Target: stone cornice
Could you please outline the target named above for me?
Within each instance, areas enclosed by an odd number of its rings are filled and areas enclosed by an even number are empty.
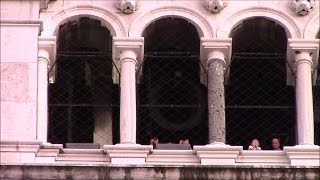
[[[287,84],[289,85],[293,85],[294,83],[294,77],[291,73],[291,68],[295,73],[296,68],[295,67],[295,58],[297,53],[306,52],[310,54],[311,61],[312,61],[311,65],[313,77],[313,85],[315,85],[317,77],[317,70],[316,68],[318,63],[319,47],[319,39],[290,39],[288,40],[287,51],[287,57],[288,61],[287,68]]]

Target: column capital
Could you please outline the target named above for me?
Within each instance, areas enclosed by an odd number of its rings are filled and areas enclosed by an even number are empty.
[[[44,60],[49,64],[50,62],[53,63],[55,59],[56,53],[56,37],[54,36],[50,37],[46,37],[40,36],[38,38],[38,56],[39,60]]]
[[[288,39],[287,50],[287,56],[288,60],[287,69],[287,84],[289,85],[293,85],[294,83],[294,78],[291,73],[291,69],[293,69],[293,71],[296,71],[296,66],[301,63],[305,62],[310,64],[312,71],[313,72],[318,70],[316,68],[318,63],[319,47],[319,39]],[[311,74],[313,74],[313,85],[315,85],[317,77],[316,78],[317,74],[316,72]]]
[[[135,38],[129,37],[114,37],[113,40],[113,59],[120,60],[121,60],[126,56],[132,56],[132,58],[136,58],[136,59],[140,65],[144,55],[144,38],[142,37],[133,37]]]
[[[201,60],[203,64],[207,64],[208,66],[209,61],[216,59],[220,59],[224,61],[225,63],[225,67],[227,67],[229,65],[231,57],[232,43],[232,39],[230,38],[219,39],[215,38],[201,38],[200,53],[201,51]]]

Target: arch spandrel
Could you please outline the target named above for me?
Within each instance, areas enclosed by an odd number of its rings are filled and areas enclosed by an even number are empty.
[[[245,20],[257,17],[263,17],[271,20],[278,23],[280,25],[285,29],[288,38],[295,38],[297,39],[302,38],[302,34],[301,30],[296,23],[293,18],[289,15],[279,11],[273,9],[257,7],[255,8],[246,9],[234,14],[223,22],[224,23],[220,24],[217,30],[217,37],[220,38],[228,38],[234,27],[238,26],[237,25]]]
[[[214,37],[215,35],[213,29],[210,24],[208,20],[199,13],[191,9],[189,9],[181,7],[161,7],[163,8],[156,9],[149,12],[145,14],[143,14],[136,18],[132,24],[129,30],[129,36],[132,37],[141,37],[143,32],[148,26],[150,24],[160,19],[168,17],[179,18],[185,19],[195,26],[197,30],[200,37]]]
[[[304,39],[312,39],[317,38],[317,35],[320,31],[320,14],[318,13],[312,17],[307,24],[305,29],[304,32]]]
[[[47,19],[48,20],[44,19],[43,29],[42,34],[42,36],[51,36],[56,35],[57,31],[58,30],[60,25],[68,21],[80,18],[81,17],[88,17],[99,20],[101,21],[102,25],[107,27],[113,37],[126,37],[128,33],[127,27],[123,21],[115,14],[99,7],[89,5],[87,6],[80,6],[82,7],[77,6],[71,7],[67,9],[62,10],[56,13]]]

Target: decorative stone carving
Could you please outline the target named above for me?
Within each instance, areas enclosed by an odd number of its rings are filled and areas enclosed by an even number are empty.
[[[124,12],[124,13],[129,14],[137,10],[139,2],[137,1],[139,0],[117,0],[116,3],[117,8]]]
[[[291,0],[290,5],[291,9],[293,9],[294,10],[296,14],[303,16],[309,14],[310,11],[313,10],[313,6],[315,5],[315,0]]]
[[[225,6],[226,8],[227,4],[227,0],[202,0],[202,4],[206,7],[205,8],[211,12],[216,13],[218,13],[224,9]]]

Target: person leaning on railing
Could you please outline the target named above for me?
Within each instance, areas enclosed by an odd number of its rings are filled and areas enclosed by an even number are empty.
[[[283,150],[281,148],[280,139],[278,138],[272,138],[271,144],[272,142],[272,146],[271,150]]]
[[[248,149],[249,150],[263,150],[258,146],[260,146],[259,141],[258,139],[253,139],[251,142],[251,144]]]
[[[150,145],[153,145],[154,150],[155,149],[157,145],[158,143],[159,145],[159,141],[157,137],[153,137],[150,141]]]

